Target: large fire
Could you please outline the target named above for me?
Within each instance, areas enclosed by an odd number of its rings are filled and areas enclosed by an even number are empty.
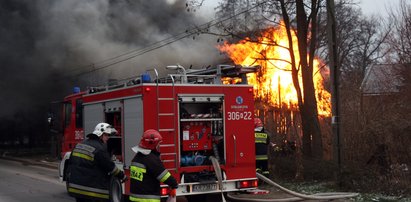
[[[232,60],[237,64],[248,66],[261,65],[261,73],[251,73],[247,75],[248,83],[254,85],[256,98],[268,98],[269,105],[278,106],[286,105],[291,106],[296,106],[298,102],[296,91],[293,85],[292,77],[291,73],[290,54],[288,50],[288,41],[285,27],[282,23],[279,27],[267,29],[257,41],[251,41],[249,37],[235,44],[230,44],[226,42],[218,47],[223,52],[227,53]],[[328,76],[328,68],[319,68],[322,63],[319,59],[314,59],[314,83],[316,90],[316,95],[318,107],[318,114],[325,116],[330,116],[331,112],[330,103],[330,93],[324,89],[323,82],[323,75]],[[292,31],[293,46],[296,64],[299,64],[299,58],[297,42],[297,38]],[[302,89],[301,72],[299,76],[301,89]]]

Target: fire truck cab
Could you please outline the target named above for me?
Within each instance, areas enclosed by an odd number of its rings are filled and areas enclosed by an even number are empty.
[[[189,71],[178,65],[169,67],[179,70],[181,74],[170,74],[164,78],[159,78],[157,70],[148,71],[139,77],[122,84],[91,88],[86,92],[78,92],[65,98],[64,119],[63,157],[59,170],[60,180],[67,180],[70,153],[75,144],[83,139],[85,134],[91,133],[97,123],[104,122],[111,124],[118,131],[118,135],[110,137],[107,147],[114,161],[119,168],[123,169],[128,177],[131,163],[135,153],[130,149],[139,143],[141,136],[145,130],[152,129],[158,130],[164,138],[160,146],[162,163],[179,182],[176,196],[238,191],[257,188],[257,181],[255,168],[254,123],[254,108],[253,87],[246,84],[224,84],[222,78],[228,75],[245,78],[247,68],[225,65],[220,65],[215,68]],[[129,180],[124,183],[112,179],[110,195],[113,201],[122,201],[130,192]],[[162,185],[162,195],[166,198],[168,189],[166,185]]]

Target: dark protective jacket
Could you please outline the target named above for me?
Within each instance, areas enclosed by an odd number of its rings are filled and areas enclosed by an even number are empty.
[[[255,142],[256,156],[256,160],[268,160],[268,153],[267,155],[268,149],[269,140],[269,136],[267,133],[263,132],[255,132]]]
[[[113,161],[112,161],[105,145],[98,137],[93,134],[89,134],[87,139],[82,142],[77,144],[71,153],[69,166],[68,191],[71,196],[79,198],[102,199],[109,199],[109,185],[110,175],[117,175],[122,171],[117,168]]]
[[[159,157],[159,153],[155,151],[151,151],[150,153],[146,155],[138,152],[133,159],[130,168],[130,201],[158,202],[159,202],[161,198],[160,187],[160,182],[163,182],[175,190],[178,186],[177,181],[171,175],[169,171],[165,169]]]

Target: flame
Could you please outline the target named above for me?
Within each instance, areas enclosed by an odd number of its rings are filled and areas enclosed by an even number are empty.
[[[284,104],[288,106],[298,106],[298,101],[296,91],[294,87],[291,72],[291,57],[288,48],[288,40],[285,27],[282,22],[278,27],[267,29],[258,40],[253,42],[250,38],[246,38],[235,44],[226,43],[217,47],[223,52],[227,53],[232,60],[237,64],[248,66],[261,65],[261,73],[251,73],[247,74],[248,83],[254,86],[256,98],[265,98],[272,106],[283,106]],[[329,77],[328,68],[319,68],[323,63],[315,57],[314,61],[313,76],[319,115],[327,116],[331,116],[331,94],[323,87],[324,80],[323,76]],[[297,37],[292,30],[292,36],[294,53],[296,64],[299,64],[299,58],[297,42]],[[299,77],[300,86],[302,91],[302,79],[300,70]]]

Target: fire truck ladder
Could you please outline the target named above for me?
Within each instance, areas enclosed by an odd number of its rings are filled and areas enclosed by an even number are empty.
[[[178,164],[177,159],[177,146],[178,136],[176,128],[176,114],[175,103],[176,99],[174,98],[175,94],[175,90],[174,81],[172,77],[172,91],[171,96],[166,87],[162,91],[158,83],[162,80],[158,78],[158,73],[156,69],[154,69],[156,76],[156,84],[157,114],[157,128],[159,132],[163,135],[172,136],[173,141],[166,144],[162,144],[161,147],[167,149],[161,155],[167,157],[162,161],[165,163],[169,162],[170,163],[174,163],[174,167],[170,169],[177,171]],[[163,106],[172,106],[170,110],[165,111],[164,109],[170,109]],[[172,121],[172,125],[168,124],[160,124],[163,123],[168,123]]]
[[[247,84],[247,78],[246,74],[255,72],[260,68],[262,67],[258,66],[250,66],[228,65],[222,64],[220,65],[215,66],[217,67],[212,67],[200,69],[190,69],[186,72],[187,76],[192,77],[197,76],[202,77],[205,79],[203,80],[212,78],[212,83],[217,84],[222,84],[221,78],[234,77],[238,77],[242,78],[242,82],[243,84]],[[211,75],[213,77],[206,77],[207,75]],[[188,80],[190,81],[190,77]]]

